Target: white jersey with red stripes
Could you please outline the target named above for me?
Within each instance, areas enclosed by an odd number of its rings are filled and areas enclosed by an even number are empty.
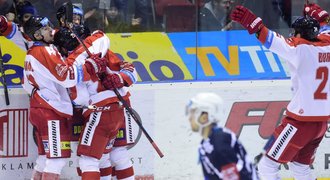
[[[260,34],[259,39],[269,50],[277,54],[281,57],[286,60],[290,72],[293,92],[293,96],[287,108],[287,115],[297,120],[304,121],[327,121],[330,114],[330,83],[329,79],[330,61],[330,35],[318,35],[318,41],[313,42],[300,38],[295,38],[295,37],[286,39],[275,32],[271,31],[266,28],[263,28]]]
[[[29,94],[31,91],[30,85],[37,89],[31,96],[31,106],[36,106],[51,109],[61,115],[69,117],[73,114],[72,104],[68,93],[66,88],[72,87],[84,80],[89,79],[89,75],[85,69],[82,65],[74,65],[70,66],[65,62],[55,46],[51,45],[45,45],[37,41],[28,51],[25,59],[24,70],[24,75],[28,83],[23,83],[23,87]]]
[[[85,106],[90,105],[103,106],[110,103],[119,101],[114,91],[110,90],[106,90],[102,85],[100,80],[96,76],[92,76],[90,80],[77,85],[76,87],[70,89],[70,94],[74,104],[77,105],[81,105]],[[112,52],[109,50],[110,46],[110,41],[108,37],[101,31],[94,31],[91,36],[87,37],[84,41],[86,46],[92,54],[96,54],[101,53],[101,57],[105,57],[108,61],[108,66],[113,73],[120,73],[124,80],[129,86],[137,81],[137,74],[135,69],[131,72],[120,68],[120,64],[121,60]],[[85,63],[85,60],[88,56],[88,54],[82,46],[78,46],[68,57],[67,60],[69,64],[81,65]],[[117,90],[122,95],[124,99],[128,100],[130,95],[128,91],[128,87],[124,87]],[[84,116],[87,116],[92,110],[84,110]]]
[[[9,22],[7,23],[8,27],[4,33],[2,33],[5,37],[13,42],[20,48],[24,51],[26,51],[33,45],[33,41],[31,41],[28,37],[23,35],[22,31],[19,26],[15,23],[11,22]]]

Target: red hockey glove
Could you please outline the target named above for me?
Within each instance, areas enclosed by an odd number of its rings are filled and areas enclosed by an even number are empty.
[[[320,23],[328,23],[330,19],[329,16],[328,12],[324,10],[318,5],[314,3],[312,3],[304,6],[304,9],[303,14],[306,15],[310,16],[315,19]]]
[[[264,27],[264,25],[261,18],[258,17],[248,9],[242,6],[236,6],[233,10],[231,14],[231,19],[239,23],[245,28],[248,30],[249,34],[252,34],[257,32],[261,30],[262,27]]]
[[[86,59],[85,64],[85,68],[86,66],[87,71],[90,75],[94,75],[94,74],[98,75],[103,73],[106,72],[107,62],[106,64],[106,59],[98,57],[99,56],[94,56],[91,58]]]
[[[0,18],[0,33],[3,33],[7,30],[8,26],[8,22],[6,17],[1,15]]]
[[[134,71],[134,65],[131,63],[124,61],[122,62],[120,62],[120,69],[122,69],[132,72]]]
[[[122,88],[124,86],[124,82],[123,79],[120,74],[113,73],[111,74],[107,74],[105,78],[102,79],[102,84],[106,89],[111,90],[118,88]]]

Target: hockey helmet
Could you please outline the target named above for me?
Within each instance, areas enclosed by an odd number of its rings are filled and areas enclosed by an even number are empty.
[[[32,40],[37,41],[38,41],[34,36],[35,33],[43,27],[50,26],[48,27],[53,27],[52,23],[51,23],[47,17],[37,16],[32,16],[24,25],[23,27],[24,31],[25,34],[29,36]]]
[[[61,28],[55,33],[54,38],[54,45],[64,48],[68,51],[72,51],[73,50],[79,45],[79,41],[76,39],[75,34],[71,32],[72,31],[67,28],[63,28],[65,27]]]
[[[61,25],[61,18],[65,18],[66,12],[66,3],[64,3],[57,11],[56,16],[59,24]],[[73,5],[73,13],[74,15],[78,15],[80,18],[80,25],[83,24],[83,10],[77,6],[75,5]]]
[[[293,23],[291,27],[294,29],[294,36],[298,34],[300,34],[302,38],[303,38],[310,41],[315,40],[319,33],[320,26],[319,22],[315,19],[311,17],[307,16],[300,16],[302,17],[298,17]]]
[[[224,113],[223,104],[223,100],[221,97],[214,93],[200,93],[192,98],[191,98],[186,108],[186,115],[190,115],[190,113],[193,113],[195,121],[200,127],[205,127],[211,124],[211,123],[215,123],[219,121],[221,117]],[[203,114],[201,113],[208,113],[208,122],[203,124],[202,125],[199,121],[198,123],[198,118]]]
[[[23,3],[21,3],[17,4],[17,11],[18,15],[17,13],[18,19],[22,22],[20,23],[24,22],[25,17],[24,16],[24,15],[29,14],[32,16],[36,16],[37,15],[37,11],[35,7],[28,1],[23,1]]]

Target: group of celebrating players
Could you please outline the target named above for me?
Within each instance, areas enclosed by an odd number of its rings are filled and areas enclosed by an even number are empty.
[[[83,23],[83,11],[78,7],[65,4],[57,11],[57,17],[60,27],[54,29],[47,17],[43,17],[33,14],[22,22],[22,30],[13,22],[9,22],[4,16],[0,16],[0,34],[10,39],[27,52],[24,64],[24,75],[22,82],[23,87],[30,96],[30,121],[35,129],[39,155],[32,176],[34,180],[58,180],[62,170],[71,154],[70,140],[71,130],[68,122],[74,117],[79,118],[83,127],[76,152],[79,158],[78,174],[85,180],[98,179],[111,179],[114,174],[119,179],[134,179],[134,172],[126,146],[130,143],[125,139],[116,138],[119,130],[125,128],[125,110],[122,105],[114,90],[116,89],[128,104],[130,94],[127,88],[137,81],[137,74],[133,64],[120,59],[110,49],[110,40],[102,31],[98,30],[91,33]],[[263,24],[262,19],[243,6],[236,6],[231,13],[231,19],[246,28],[250,34],[254,34],[261,43],[275,53],[287,60],[291,76],[293,97],[287,108],[286,116],[275,130],[265,148],[265,152],[258,164],[258,172],[248,159],[246,150],[230,130],[216,125],[219,119],[218,111],[222,108],[222,99],[214,94],[207,93],[198,95],[191,100],[187,107],[187,111],[191,125],[193,131],[200,132],[203,138],[199,151],[205,179],[255,180],[261,178],[268,180],[278,180],[279,164],[288,163],[295,179],[300,180],[310,180],[315,179],[309,166],[313,163],[316,151],[327,129],[327,123],[330,113],[330,103],[328,97],[330,86],[327,82],[330,68],[329,59],[324,60],[330,52],[330,37],[328,33],[329,14],[315,3],[306,4],[303,11],[304,15],[295,20],[292,26],[294,32],[290,38],[286,38],[270,30]],[[68,17],[69,10],[73,12],[71,23]]]
[[[21,48],[27,52],[24,64],[24,75],[22,79],[22,85],[30,97],[30,122],[33,126],[38,148],[38,156],[31,179],[38,180],[42,179],[53,180],[59,179],[62,170],[71,155],[71,149],[70,145],[72,130],[69,124],[73,117],[78,117],[83,127],[79,140],[78,147],[75,152],[78,156],[78,173],[84,180],[97,179],[110,179],[115,176],[119,179],[134,179],[134,170],[126,147],[131,143],[126,140],[127,135],[121,138],[116,138],[119,130],[125,131],[125,111],[119,99],[113,90],[117,89],[123,99],[129,103],[129,96],[128,87],[137,81],[137,74],[133,64],[120,59],[110,49],[110,39],[101,31],[90,32],[88,28],[84,26],[82,9],[73,5],[64,4],[57,10],[57,17],[60,27],[53,29],[53,25],[47,18],[33,14],[21,24],[22,28],[16,23],[7,21],[6,16],[0,16],[0,31],[2,35],[16,43]],[[72,22],[68,22],[67,14],[72,10]]]

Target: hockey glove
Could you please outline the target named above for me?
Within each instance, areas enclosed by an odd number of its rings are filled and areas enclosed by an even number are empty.
[[[7,30],[8,26],[8,22],[6,17],[1,15],[0,18],[0,32],[1,34],[5,32]]]
[[[113,73],[111,74],[107,74],[102,80],[102,84],[107,90],[111,90],[119,88],[122,88],[124,86],[124,82],[123,79],[120,74]]]
[[[125,62],[120,62],[120,69],[122,69],[132,72],[134,71],[134,65],[131,63],[124,61]]]
[[[233,10],[231,14],[231,19],[239,23],[245,28],[248,30],[249,34],[252,34],[257,32],[261,30],[264,25],[261,18],[256,16],[255,14],[248,9],[243,6],[236,6]]]
[[[303,14],[306,15],[310,16],[315,19],[322,25],[322,23],[328,23],[330,19],[328,12],[324,10],[318,5],[314,3],[312,3],[304,6],[304,9]]]
[[[86,66],[87,72],[91,75],[97,74],[96,75],[98,76],[106,71],[107,64],[106,59],[98,57],[99,56],[94,56],[91,58],[86,59],[85,64],[85,68]]]

